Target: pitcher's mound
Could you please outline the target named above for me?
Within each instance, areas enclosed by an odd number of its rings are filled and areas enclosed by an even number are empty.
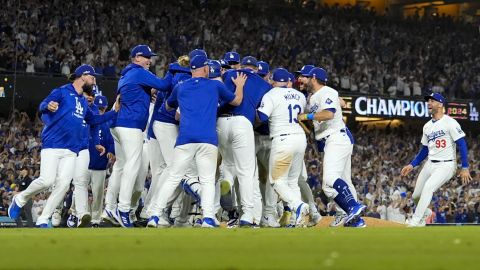
[[[379,219],[367,217],[363,217],[367,225],[367,227],[380,228],[404,227],[406,226],[403,224],[398,223],[390,221]],[[334,217],[328,216],[327,217],[323,217],[319,224],[315,227],[329,227],[329,224],[333,221]]]

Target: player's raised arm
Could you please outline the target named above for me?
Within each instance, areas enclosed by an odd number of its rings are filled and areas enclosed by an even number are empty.
[[[243,99],[243,93],[244,87],[247,77],[247,75],[243,73],[237,72],[237,74],[236,78],[231,77],[232,82],[236,85],[235,97],[229,104],[233,106],[238,106],[242,103]]]

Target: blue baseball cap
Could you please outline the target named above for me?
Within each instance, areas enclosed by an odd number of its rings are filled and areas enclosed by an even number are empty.
[[[236,52],[228,52],[224,55],[224,59],[228,64],[233,65],[231,64],[236,64],[240,63],[240,54]]]
[[[208,58],[207,53],[202,49],[196,49],[192,50],[189,54],[189,58],[192,59],[196,56],[199,55],[203,55],[207,58]]]
[[[296,73],[303,76],[307,76],[311,70],[316,66],[313,65],[304,65],[301,69],[295,72]]]
[[[228,63],[228,62],[223,59],[220,59],[219,61],[221,65],[222,68],[231,69],[231,67]]]
[[[328,80],[328,76],[326,70],[322,68],[315,67],[310,70],[310,71],[307,75],[303,75],[306,77],[315,78],[320,81],[325,82],[329,81]]]
[[[293,84],[295,81],[295,75],[294,74],[289,72],[289,79]]]
[[[248,65],[257,67],[257,59],[255,57],[251,56],[246,56],[242,59],[241,64],[242,65]]]
[[[108,107],[108,101],[106,97],[101,95],[97,95],[99,96],[96,96],[94,100],[94,104],[100,108],[104,108]]]
[[[427,102],[428,100],[432,99],[445,105],[446,105],[447,102],[445,98],[439,93],[431,93],[431,94],[424,97],[424,98]]]
[[[274,70],[272,76],[272,80],[276,82],[286,82],[290,81],[290,73],[284,68],[278,68]]]
[[[197,69],[205,66],[208,64],[208,60],[206,56],[204,55],[198,55],[194,57],[192,58],[194,59],[190,59],[190,68],[193,69]]]
[[[261,76],[266,76],[268,73],[270,68],[268,63],[263,61],[258,61],[257,64],[257,74]]]
[[[142,44],[134,47],[131,51],[131,57],[140,56],[142,56],[148,58],[155,56],[158,54],[153,53],[151,49],[148,45],[144,45]]]
[[[216,78],[221,76],[221,65],[219,61],[215,60],[212,60],[208,62],[209,68],[210,66],[209,74],[209,78]]]
[[[84,65],[81,65],[75,69],[74,73],[77,78],[83,75],[89,75],[96,76],[100,74],[95,73],[95,72],[94,68],[90,65],[86,64],[82,64]]]

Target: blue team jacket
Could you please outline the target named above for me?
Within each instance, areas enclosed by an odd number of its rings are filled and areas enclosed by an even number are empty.
[[[78,154],[82,147],[85,134],[84,132],[84,123],[92,125],[97,125],[114,118],[118,114],[114,111],[110,111],[102,115],[94,115],[89,107],[86,99],[77,93],[72,84],[68,84],[53,90],[41,103],[38,110],[41,114],[41,118],[45,125],[41,135],[43,149],[53,148],[62,149],[68,149]],[[48,109],[48,103],[51,101],[59,102],[59,106],[57,112],[50,112]]]
[[[220,114],[224,114],[224,113],[236,115],[242,115],[246,117],[253,125],[255,121],[256,114],[256,110],[259,106],[264,94],[270,90],[273,87],[250,69],[242,69],[238,70],[230,70],[224,73],[223,80],[226,86],[230,91],[235,92],[236,88],[235,84],[232,82],[232,78],[236,78],[237,72],[241,72],[246,74],[247,78],[246,82],[244,86],[244,92],[243,99],[242,103],[238,106],[234,106],[227,104],[221,104],[221,107],[219,111]]]
[[[170,88],[171,81],[168,79],[161,79],[139,65],[131,63],[121,71],[121,77],[118,83],[118,87],[117,94],[121,94],[121,106],[117,118],[112,122],[112,127],[124,127],[145,130],[148,120],[150,99],[151,97],[151,88],[157,89],[158,91],[165,92]]]
[[[98,125],[96,131],[98,133],[94,134],[92,133],[90,137],[89,149],[90,159],[88,168],[91,170],[106,170],[108,163],[107,153],[115,153],[114,148],[114,141],[112,136],[110,130],[111,121]],[[104,155],[100,157],[100,153],[96,150],[95,146],[99,144],[106,148],[106,150]],[[97,144],[95,141],[95,136],[100,140]]]

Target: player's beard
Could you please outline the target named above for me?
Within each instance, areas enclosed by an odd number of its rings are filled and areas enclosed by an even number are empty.
[[[83,92],[90,96],[92,95],[93,89],[93,85],[88,85],[90,84],[85,83],[82,87]]]

